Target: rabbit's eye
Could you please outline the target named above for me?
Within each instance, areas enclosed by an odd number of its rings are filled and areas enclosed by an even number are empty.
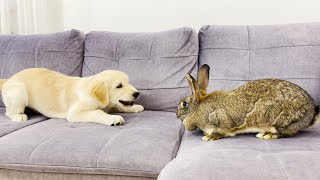
[[[188,106],[188,103],[187,102],[183,102],[182,105],[184,108]]]

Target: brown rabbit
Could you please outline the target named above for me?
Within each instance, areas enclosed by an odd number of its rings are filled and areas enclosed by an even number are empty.
[[[192,95],[184,98],[180,102],[177,109],[177,117],[182,120],[187,130],[193,131],[199,128],[204,132],[203,140],[215,140],[226,137],[234,136],[241,133],[259,133],[255,136],[262,139],[272,139],[292,136],[296,134],[301,130],[306,128],[314,124],[319,115],[319,109],[315,106],[314,101],[310,95],[304,90],[296,85],[287,81],[275,79],[271,79],[255,80],[247,83],[232,91],[215,91],[208,94],[206,91],[209,79],[209,66],[205,64],[200,69],[198,75],[198,82],[188,73],[186,77],[192,91]]]

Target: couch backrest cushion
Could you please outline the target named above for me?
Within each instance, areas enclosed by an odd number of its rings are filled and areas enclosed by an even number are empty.
[[[80,76],[83,60],[84,39],[85,35],[77,30],[68,31],[50,34],[38,35],[0,35],[0,78],[8,78],[20,71],[27,68],[42,67],[57,71],[70,76]]]
[[[70,30],[70,31],[41,35],[0,35],[0,78],[5,79],[24,69],[30,68],[41,67],[47,68],[71,76],[80,76],[83,62],[84,41],[85,35],[77,30]],[[0,106],[4,106],[2,100],[2,96],[0,96]]]
[[[201,27],[199,34],[200,47],[199,58],[199,66],[206,63],[210,65],[211,69],[209,90],[225,89],[227,90],[235,88],[250,80],[266,78],[278,78],[290,81],[300,86],[309,92],[318,104],[320,103],[320,23],[309,23],[305,24],[274,25],[262,26],[218,26],[212,25]]]
[[[189,88],[184,78],[187,73],[196,74],[197,68],[198,46],[198,40],[196,32],[188,27],[160,32],[150,33],[127,33],[105,32],[91,32],[86,35],[85,46],[85,54],[82,75],[87,76],[93,75],[105,70],[113,69],[125,72],[130,77],[130,83],[140,91],[141,95],[137,103],[142,104],[146,109],[153,110],[175,111],[179,100],[183,97],[190,94]]]

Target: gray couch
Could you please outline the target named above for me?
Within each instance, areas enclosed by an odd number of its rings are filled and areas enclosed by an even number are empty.
[[[117,69],[127,73],[133,85],[139,89],[141,96],[138,103],[142,104],[146,110],[137,114],[122,114],[127,122],[122,126],[111,127],[89,123],[70,123],[63,119],[51,119],[32,112],[29,113],[30,120],[20,123],[12,123],[4,114],[5,108],[0,104],[0,179],[120,179],[157,179],[161,180],[212,179],[282,179],[320,179],[320,126],[303,131],[293,138],[272,140],[260,140],[251,134],[207,142],[201,140],[201,131],[185,132],[182,123],[175,117],[175,109],[180,98],[191,94],[184,77],[186,73],[191,73],[195,77],[199,66],[206,63],[211,66],[209,90],[224,89],[232,89],[250,80],[269,77],[285,79],[294,82],[308,91],[319,105],[320,101],[320,23],[270,26],[203,26],[198,34],[191,28],[183,28],[155,33],[133,33],[91,32],[85,35],[76,30],[46,35],[12,36],[0,36],[0,59],[1,71],[0,78],[6,78],[23,69],[34,67],[45,67],[72,76],[89,76],[107,69]]]

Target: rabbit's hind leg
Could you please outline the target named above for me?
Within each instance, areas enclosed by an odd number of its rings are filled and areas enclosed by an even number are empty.
[[[296,135],[299,131],[304,129],[308,127],[313,118],[313,115],[309,113],[305,116],[295,120],[293,120],[288,124],[285,125],[281,124],[281,121],[277,121],[277,122],[274,126],[278,133],[279,133],[279,137],[283,138],[288,137],[290,137]]]
[[[207,141],[209,141],[221,139],[227,137],[228,137],[228,136],[218,133],[213,133],[209,135],[205,133],[204,132],[204,137],[203,135],[202,140]]]
[[[257,138],[264,139],[271,139],[284,138],[293,136],[297,134],[301,129],[305,128],[306,125],[304,124],[307,124],[302,121],[297,121],[290,123],[290,124],[283,127],[284,126],[275,126],[276,132],[261,132],[256,135]]]
[[[280,137],[278,133],[268,132],[261,132],[257,134],[256,137],[262,139],[276,139]]]
[[[304,126],[306,126],[305,123],[304,123],[300,121],[295,121],[297,122],[292,122],[292,123],[284,127],[276,127],[277,131],[279,132],[280,136],[284,138],[287,137],[291,137],[295,135],[301,130],[307,127]]]

